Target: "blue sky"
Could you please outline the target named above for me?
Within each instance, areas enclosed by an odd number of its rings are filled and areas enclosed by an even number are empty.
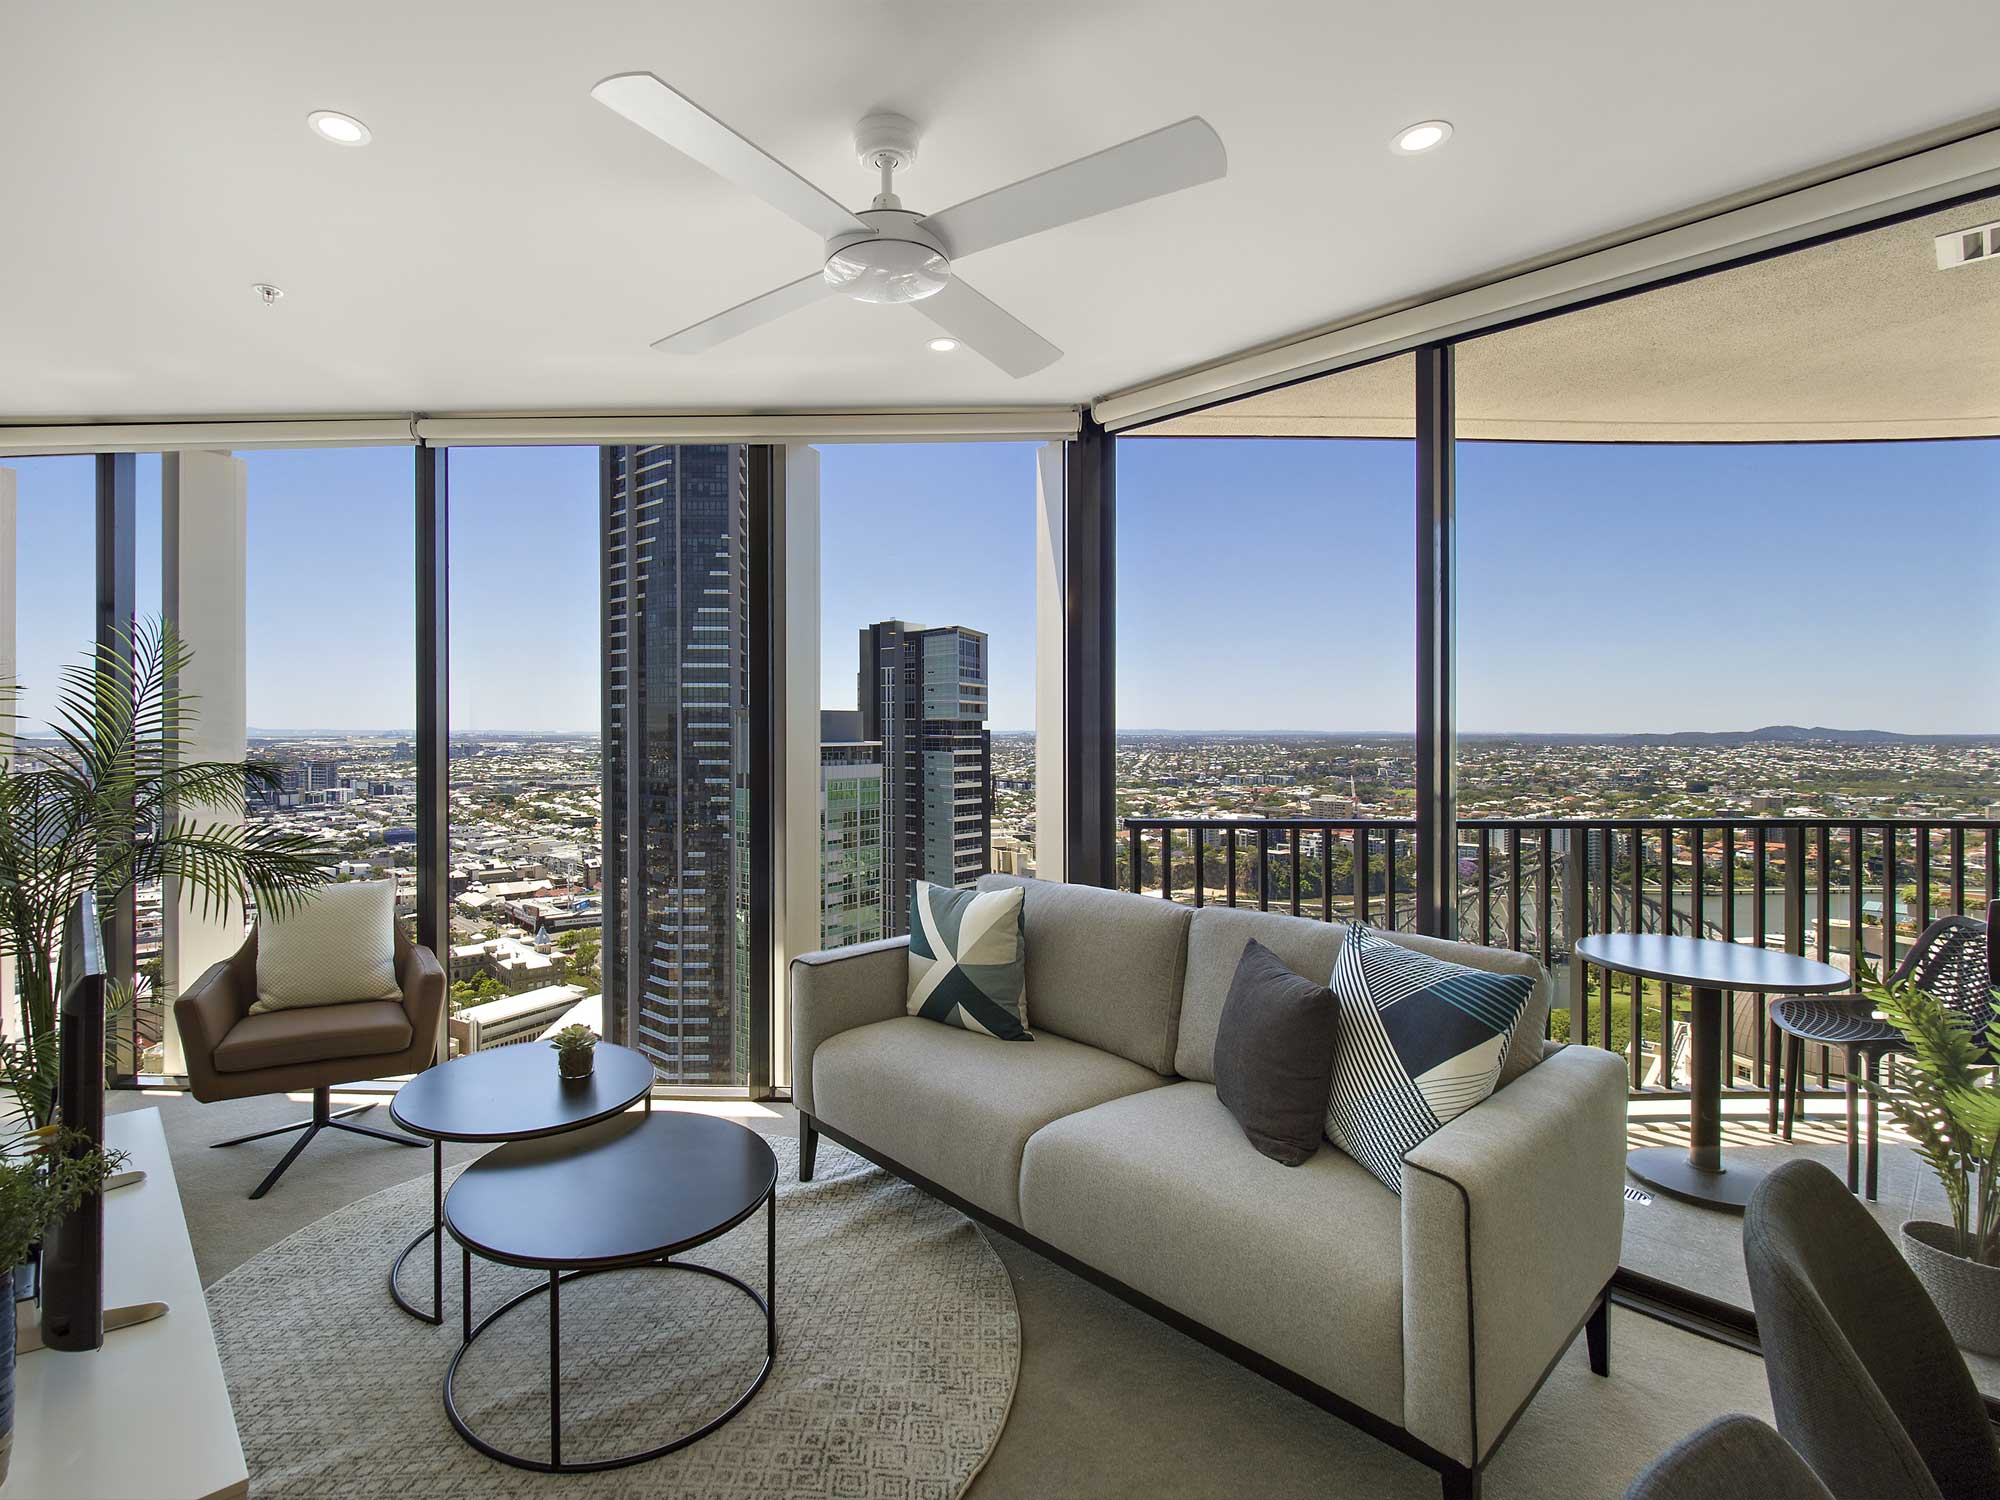
[[[1731,446],[1460,445],[1460,720],[1466,732],[1726,729],[1784,721],[1936,732],[2000,732],[2000,707],[1983,688],[2000,645],[2000,442]],[[1413,448],[1404,442],[1156,439],[1119,443],[1118,720],[1124,728],[1409,730],[1413,723]],[[246,453],[250,483],[249,720],[259,728],[407,728],[413,718],[411,454],[399,449]],[[890,616],[985,629],[992,638],[994,728],[1032,727],[1035,446],[1021,444],[935,444],[822,449],[822,697],[829,707],[853,705],[856,628]],[[452,454],[453,706],[455,728],[589,731],[597,722],[597,485],[595,449],[459,449]],[[91,460],[8,460],[18,477],[18,634],[25,713],[38,718],[91,629]],[[139,608],[159,608],[158,459],[140,459]]]

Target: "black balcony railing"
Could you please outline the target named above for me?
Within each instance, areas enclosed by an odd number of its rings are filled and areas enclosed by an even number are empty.
[[[1461,940],[1534,953],[1556,978],[1550,1030],[1560,1039],[1611,1048],[1628,1056],[1633,1090],[1678,1092],[1685,1031],[1675,1016],[1686,995],[1674,987],[1612,974],[1571,958],[1576,939],[1601,930],[1667,931],[1781,948],[1847,967],[1856,949],[1887,970],[1933,917],[1978,914],[2000,896],[2000,820],[1897,819],[1703,818],[1699,819],[1467,819],[1458,823],[1457,924]],[[1119,876],[1125,888],[1199,906],[1212,903],[1407,930],[1416,922],[1414,820],[1268,820],[1135,817],[1124,819]],[[1725,996],[1725,1031],[1732,1044],[1727,1086],[1767,1089],[1777,1064],[1762,995]],[[1838,1061],[1815,1048],[1807,1063],[1825,1088]]]

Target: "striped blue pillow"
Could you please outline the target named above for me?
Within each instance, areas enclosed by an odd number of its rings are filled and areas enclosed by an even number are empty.
[[[1391,942],[1363,925],[1351,924],[1336,959],[1329,986],[1339,998],[1340,1016],[1326,1126],[1327,1137],[1395,1192],[1400,1193],[1404,1156],[1454,1117],[1489,1097],[1499,1081],[1514,1027],[1532,993],[1534,981],[1526,975],[1497,973],[1451,963]]]

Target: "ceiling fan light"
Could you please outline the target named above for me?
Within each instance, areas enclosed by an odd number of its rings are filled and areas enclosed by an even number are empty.
[[[949,259],[931,246],[911,240],[882,237],[862,239],[833,251],[825,262],[823,274],[826,283],[858,301],[873,303],[905,303],[921,300],[942,290],[951,277]]]

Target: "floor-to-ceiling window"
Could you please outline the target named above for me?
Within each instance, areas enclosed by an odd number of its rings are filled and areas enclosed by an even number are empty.
[[[1415,924],[1414,363],[1407,356],[1176,418],[1117,440],[1117,838],[1119,885],[1187,900],[1202,899],[1368,918],[1384,926]]]
[[[599,681],[600,451],[593,447],[464,447],[449,451],[449,844],[451,1045],[460,1052],[535,1041],[555,1025],[574,1020],[602,1028],[601,694]]]
[[[929,443],[906,445],[828,445],[820,451],[821,942],[834,947],[908,932],[914,882],[964,886],[988,871],[1036,874],[1036,741],[1035,737],[1037,444]]]
[[[734,443],[608,447],[600,457],[603,515],[605,828],[603,837],[608,1035],[646,1053],[668,1084],[696,1088],[745,1088],[757,1073],[754,1016],[758,987],[750,954],[751,900],[757,832],[752,795],[752,591],[751,449]]]
[[[89,662],[95,639],[95,465],[89,456],[0,457],[0,714],[13,715],[0,721],[0,761],[34,760],[37,746],[51,743],[51,720],[60,720],[64,671]],[[0,957],[0,1022],[10,1034],[19,1035],[14,1018],[14,976],[11,958]]]

